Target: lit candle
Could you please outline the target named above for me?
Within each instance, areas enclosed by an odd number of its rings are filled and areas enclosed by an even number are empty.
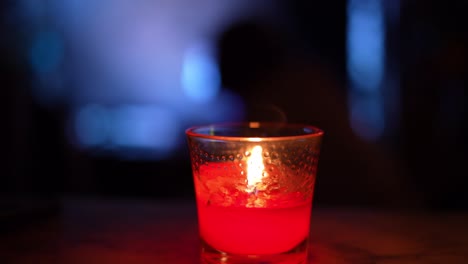
[[[307,259],[311,208],[320,144],[323,132],[315,127],[296,124],[268,123],[251,122],[240,124],[224,124],[194,127],[186,130],[189,147],[197,201],[200,236],[202,240],[201,247],[201,263],[305,263]]]
[[[280,179],[285,179],[296,177],[291,170],[271,164],[265,166],[262,155],[262,149],[261,145],[257,145],[245,153],[249,155],[245,163],[225,162],[214,162],[201,165],[198,171],[199,175],[195,179],[195,186],[197,193],[197,199],[200,233],[203,240],[208,244],[217,249],[227,253],[247,255],[252,254],[276,254],[289,251],[308,238],[309,229],[312,195],[307,195],[302,199],[297,199],[302,193],[275,190],[281,184],[273,181]],[[311,175],[307,177],[315,177]]]

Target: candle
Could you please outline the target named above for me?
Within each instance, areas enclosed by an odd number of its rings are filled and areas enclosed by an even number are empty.
[[[189,145],[198,211],[199,229],[201,240],[201,263],[305,263],[307,259],[310,216],[319,147],[323,131],[310,126],[251,122],[252,123],[204,126],[191,128],[186,131]]]
[[[282,170],[272,163],[265,166],[262,156],[262,150],[261,146],[254,146],[250,152],[250,156],[247,160],[245,170],[243,170],[243,162],[238,164],[225,162],[209,163],[205,165],[201,165],[195,178],[200,234],[203,240],[212,247],[227,253],[248,255],[257,254],[276,254],[289,251],[308,238],[309,230],[312,196],[299,192],[284,192],[277,188],[285,180],[299,177],[285,167]],[[310,174],[308,178],[315,178]]]

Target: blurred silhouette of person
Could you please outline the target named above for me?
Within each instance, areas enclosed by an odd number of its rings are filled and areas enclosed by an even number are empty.
[[[274,121],[311,124],[323,129],[325,133],[319,165],[315,197],[317,204],[361,206],[390,206],[401,207],[414,206],[418,201],[408,189],[404,170],[395,159],[391,157],[378,146],[361,140],[354,134],[349,125],[346,100],[336,76],[315,59],[300,53],[294,43],[289,41],[289,37],[271,24],[255,20],[246,20],[233,25],[220,36],[218,45],[221,75],[223,87],[234,90],[244,99],[247,106],[246,121]]]

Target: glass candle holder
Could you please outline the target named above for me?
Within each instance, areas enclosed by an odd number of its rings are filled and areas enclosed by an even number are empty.
[[[225,124],[195,127],[186,130],[191,160],[198,212],[199,231],[201,239],[201,263],[271,263],[307,263],[311,209],[321,140],[323,133],[320,129],[305,125],[251,122],[239,124]]]

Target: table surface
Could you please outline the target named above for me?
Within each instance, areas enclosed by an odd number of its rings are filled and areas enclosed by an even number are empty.
[[[198,235],[195,203],[186,201],[158,202],[143,201],[93,200],[68,200],[63,202],[59,213],[39,223],[5,233],[0,236],[0,263],[35,263],[105,264],[110,263],[133,264],[160,263],[165,264],[198,263]],[[314,208],[311,228],[310,263],[335,264],[359,263],[364,264],[370,263],[387,264],[398,263],[419,263],[436,264],[468,263],[468,213],[441,213],[362,210],[356,209],[339,209]]]

